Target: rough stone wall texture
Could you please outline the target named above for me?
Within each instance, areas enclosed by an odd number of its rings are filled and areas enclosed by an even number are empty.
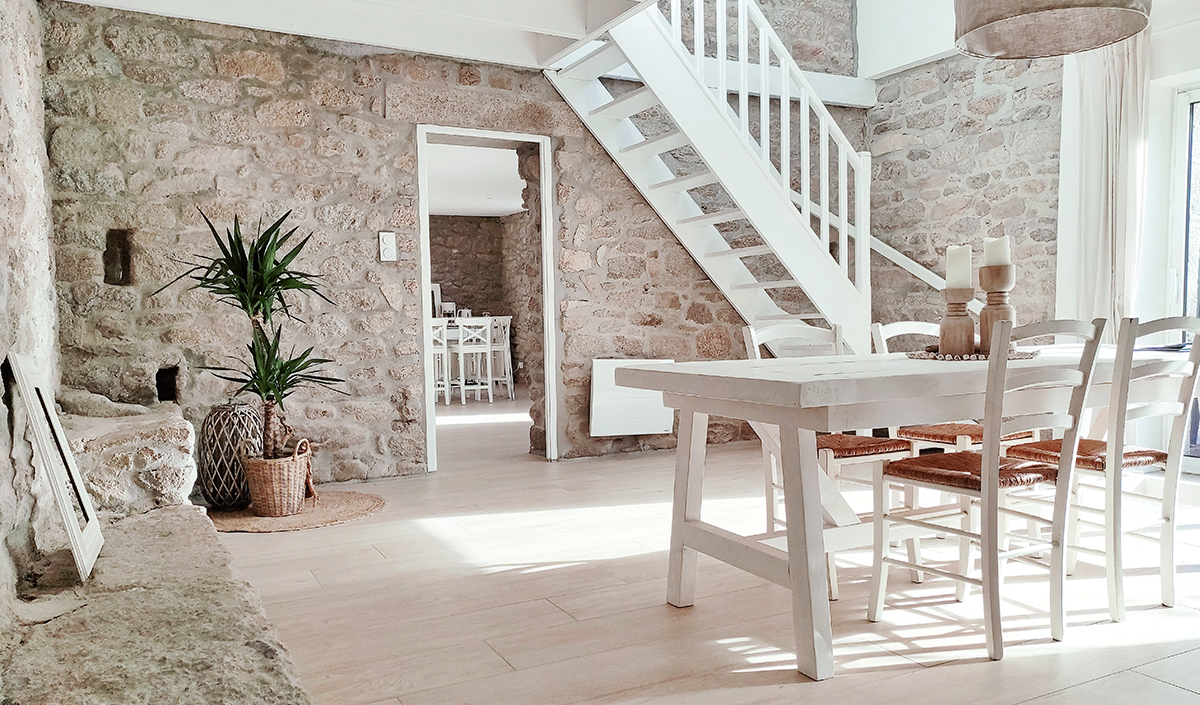
[[[296,312],[306,323],[286,325],[285,340],[337,360],[333,371],[346,378],[349,397],[302,391],[289,399],[288,410],[297,429],[325,444],[315,464],[318,480],[378,477],[425,470],[418,290],[415,125],[421,123],[544,134],[554,138],[560,237],[554,256],[562,274],[553,300],[563,325],[563,455],[569,457],[673,443],[671,439],[590,439],[587,435],[590,359],[599,356],[670,356],[680,359],[740,356],[736,333],[741,321],[540,73],[401,54],[363,56],[361,46],[337,55],[294,37],[51,1],[45,3],[49,148],[54,180],[62,347],[70,384],[127,402],[151,399],[155,372],[165,366],[179,366],[179,402],[194,424],[230,387],[199,369],[239,354],[249,331],[238,313],[180,285],[154,297],[151,293],[181,270],[169,257],[208,252],[212,242],[195,209],[198,205],[219,224],[294,210],[291,224],[315,235],[299,265],[321,274],[336,307],[311,298],[297,302]],[[107,232],[131,231],[132,286],[103,284],[102,259]],[[396,230],[401,262],[378,263],[375,256],[376,229]]]
[[[476,316],[485,311],[498,315],[507,314],[504,304],[504,283],[502,260],[502,238],[503,230],[500,217],[434,216],[430,218],[430,256],[432,282],[441,284],[443,301],[453,301],[458,308],[470,308]]]
[[[538,144],[531,144],[518,147],[518,165],[520,176],[527,182],[522,192],[525,210],[502,218],[502,264],[504,285],[504,311],[512,315],[511,341],[513,352],[516,379],[529,385],[531,408],[530,450],[535,453],[544,452],[546,447],[544,346],[540,160]]]
[[[801,69],[843,75],[855,75],[855,43],[854,0],[757,0],[766,18]],[[708,49],[711,56],[716,45],[716,3],[712,0],[702,0]],[[683,21],[682,39],[692,46],[695,7],[693,0],[683,0],[680,4]],[[736,37],[737,26],[736,3],[729,2],[727,6],[727,37]],[[758,40],[752,29],[748,39],[748,49],[752,57],[757,55]],[[670,19],[670,0],[659,0],[659,10]],[[737,43],[731,39],[727,56],[732,59],[737,57]]]
[[[867,112],[867,124],[873,156],[872,223],[874,234],[930,269],[943,273],[946,246],[965,243],[974,248],[976,268],[980,265],[984,236],[1009,235],[1020,275],[1012,296],[1020,321],[1029,322],[1051,318],[1054,310],[1062,72],[1060,59],[1002,62],[956,56],[906,71],[878,82],[879,105]],[[941,296],[903,270],[875,254],[873,261],[873,312],[877,321],[916,320],[937,321],[943,310]]]
[[[50,198],[46,183],[47,164],[43,140],[41,24],[35,0],[0,0],[0,245],[0,343],[43,362],[53,386],[57,388],[58,362],[55,332],[55,313],[50,240]],[[31,448],[25,436],[24,414],[8,406],[14,397],[7,393],[0,407],[0,513],[0,651],[16,640],[17,579],[37,569],[39,538],[44,546],[56,536],[44,530],[58,521],[51,512],[57,511],[44,474],[33,470]],[[8,700],[7,670],[0,667],[0,700]]]

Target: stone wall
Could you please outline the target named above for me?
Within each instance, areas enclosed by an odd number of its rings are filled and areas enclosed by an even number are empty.
[[[1050,319],[1054,312],[1062,74],[1060,60],[1001,62],[955,56],[882,79],[878,84],[879,104],[866,115],[870,148],[873,154],[872,223],[874,234],[930,269],[944,274],[945,248],[951,244],[972,244],[977,268],[981,262],[984,236],[1009,235],[1020,276],[1012,298],[1022,322]],[[874,254],[872,265],[874,317],[883,322],[911,319],[937,321],[943,309],[940,295],[905,271]]]
[[[194,424],[230,387],[199,369],[239,355],[249,329],[236,312],[180,285],[155,296],[150,295],[183,268],[170,257],[192,258],[213,248],[196,206],[224,227],[238,213],[249,221],[293,210],[290,223],[314,238],[299,265],[321,275],[334,306],[313,298],[296,302],[301,323],[285,323],[285,341],[332,358],[350,396],[300,391],[287,402],[296,429],[324,444],[315,465],[319,480],[379,477],[425,470],[418,285],[415,126],[419,123],[544,134],[554,139],[559,240],[554,254],[562,279],[552,298],[562,322],[562,455],[569,457],[674,443],[670,438],[593,440],[586,436],[591,358],[599,356],[667,356],[684,359],[738,356],[738,317],[546,80],[536,72],[401,54],[371,54],[369,48],[308,42],[295,37],[50,1],[45,3],[49,148],[54,181],[62,347],[70,384],[125,401],[151,400],[157,371],[178,366],[179,403]],[[103,253],[111,231],[124,231],[131,244],[129,285],[104,284]],[[375,230],[396,230],[401,261],[378,263]]]
[[[453,301],[458,308],[470,308],[476,316],[486,311],[499,315],[506,313],[502,259],[502,240],[503,228],[499,217],[431,216],[430,221],[430,255],[432,282],[441,284],[443,301]]]
[[[526,183],[522,193],[525,210],[502,218],[502,262],[504,286],[504,311],[513,315],[511,334],[516,380],[529,385],[531,407],[530,452],[544,453],[546,446],[545,402],[544,335],[542,267],[541,194],[539,145],[529,144],[518,148],[518,173]]]
[[[58,361],[55,343],[55,314],[50,243],[50,199],[46,184],[46,159],[43,140],[41,25],[34,0],[0,0],[0,117],[0,273],[0,343],[43,362],[56,388]],[[16,392],[7,378],[8,391],[0,405],[0,578],[0,654],[19,637],[14,627],[20,605],[16,598],[17,578],[29,578],[38,570],[42,551],[62,550],[59,527],[54,501],[44,475],[33,471],[31,447],[25,438],[24,413],[8,407]],[[0,666],[0,700],[7,700],[6,669]]]

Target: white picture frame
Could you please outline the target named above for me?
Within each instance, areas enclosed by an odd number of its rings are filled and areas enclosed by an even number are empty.
[[[28,427],[32,432],[35,456],[48,474],[53,493],[65,526],[74,560],[81,579],[87,581],[104,542],[101,530],[101,524],[69,447],[68,440],[55,411],[53,390],[47,383],[44,371],[34,358],[11,352],[6,357],[27,413]]]

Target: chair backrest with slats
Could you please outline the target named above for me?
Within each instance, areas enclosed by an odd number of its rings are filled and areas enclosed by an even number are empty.
[[[875,353],[890,353],[888,341],[903,335],[919,335],[933,338],[936,342],[940,335],[940,330],[937,324],[918,321],[901,321],[888,324],[874,323],[871,328],[873,345]]]
[[[463,352],[490,352],[491,345],[492,317],[487,317],[456,318],[459,331],[458,347]]]
[[[748,357],[752,359],[761,359],[760,345],[769,345],[775,357],[792,357],[819,354],[843,354],[844,348],[840,325],[835,324],[829,329],[799,323],[774,325],[756,329],[750,326],[743,327],[743,331]]]
[[[1121,322],[1110,392],[1110,427],[1108,435],[1107,467],[1120,467],[1124,449],[1124,441],[1127,422],[1164,416],[1173,420],[1168,452],[1169,463],[1179,463],[1186,427],[1187,411],[1195,394],[1200,364],[1200,346],[1193,342],[1189,353],[1178,352],[1178,359],[1164,360],[1159,357],[1149,361],[1136,359],[1138,342],[1164,333],[1200,335],[1200,317],[1170,317],[1142,323],[1136,318],[1126,318]],[[1131,384],[1137,386],[1137,394],[1131,394]]]
[[[512,316],[494,316],[492,320],[491,345],[500,350],[506,349],[510,342]]]
[[[435,319],[431,321],[432,339],[432,346],[433,352],[438,353],[445,352],[447,348],[447,337],[448,319]]]
[[[989,357],[987,388],[984,413],[983,462],[983,487],[985,492],[997,492],[1002,437],[1025,431],[1044,429],[1063,433],[1059,470],[1059,501],[1065,501],[1063,482],[1068,483],[1076,459],[1079,422],[1105,321],[1097,318],[1090,323],[1068,320],[1059,320],[1014,327],[1011,321],[998,321],[994,329]],[[1077,364],[1066,366],[1010,366],[1008,359],[1009,344],[1045,338],[1049,336],[1078,340],[1084,344],[1068,348],[1079,354]],[[1017,392],[1027,397],[1032,394],[1047,393],[1045,401],[1025,399],[1020,408],[1006,407],[1006,403]],[[1069,402],[1063,406],[1061,399],[1069,390]]]

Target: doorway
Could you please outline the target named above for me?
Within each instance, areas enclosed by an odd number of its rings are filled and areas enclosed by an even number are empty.
[[[476,148],[476,154],[486,159],[515,151],[519,155],[532,156],[537,160],[534,168],[521,170],[528,183],[529,202],[537,223],[527,245],[540,250],[540,267],[522,267],[529,276],[526,289],[540,288],[540,305],[535,320],[515,321],[516,350],[536,350],[543,382],[534,386],[534,400],[525,404],[541,422],[542,431],[531,433],[531,450],[543,435],[546,459],[557,460],[560,420],[558,416],[559,384],[557,372],[561,341],[555,326],[555,292],[553,192],[551,165],[552,153],[550,139],[545,136],[423,125],[417,131],[418,200],[420,236],[420,288],[424,347],[426,447],[429,471],[438,470],[438,440],[439,410],[445,410],[445,398],[434,383],[439,371],[433,354],[436,292],[442,294],[443,303],[449,303],[448,291],[437,291],[432,254],[441,230],[455,224],[439,217],[439,197],[446,189],[433,190],[438,178],[437,166],[453,148]],[[481,393],[481,402],[474,401],[475,392],[470,393],[467,405],[476,405],[472,413],[460,408],[441,415],[446,426],[469,423],[472,416],[480,423],[503,422],[518,408],[508,401],[508,390],[494,385],[498,414],[478,405],[488,406],[486,391]],[[503,299],[483,295],[477,286],[464,288],[458,282],[437,289],[454,289],[463,301],[454,301],[456,308],[472,308],[471,315],[507,316],[509,311],[492,311]],[[536,371],[519,367],[529,354],[514,355],[514,373],[518,380]],[[452,406],[460,407],[462,390],[456,388]],[[471,307],[465,298],[479,299],[486,308]],[[459,279],[442,269],[439,276]],[[446,247],[439,245],[441,255],[446,255]],[[541,339],[529,343],[531,334]],[[458,190],[471,194],[468,186]],[[473,253],[472,257],[483,257],[487,254]],[[534,190],[537,204],[532,205]]]

